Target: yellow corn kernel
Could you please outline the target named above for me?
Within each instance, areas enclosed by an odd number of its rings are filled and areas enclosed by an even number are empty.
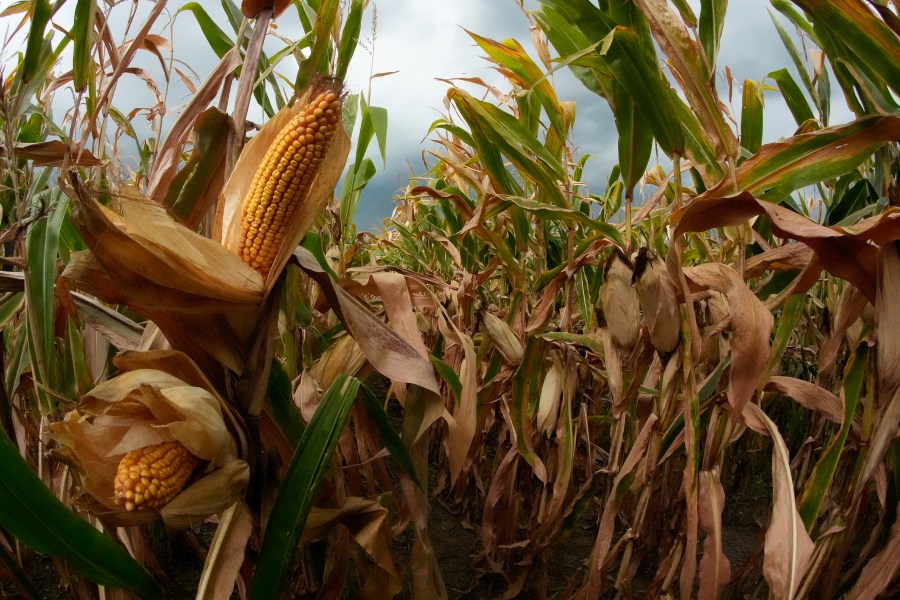
[[[182,489],[200,460],[180,442],[174,441],[139,448],[129,452],[120,460],[114,482],[115,501],[124,506],[127,511],[142,510],[152,510],[169,503]]]
[[[294,215],[309,191],[309,187],[316,175],[340,121],[341,102],[337,93],[329,89],[319,94],[294,116],[278,134],[266,153],[253,178],[243,212],[238,252],[244,262],[264,275],[268,274],[282,241],[286,236]]]

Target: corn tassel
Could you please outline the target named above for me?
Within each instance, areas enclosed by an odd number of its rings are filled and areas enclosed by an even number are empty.
[[[126,511],[143,510],[153,510],[168,503],[182,490],[200,460],[185,447],[181,442],[173,441],[140,448],[130,451],[120,460],[114,482],[115,497],[118,504],[124,504]]]
[[[333,89],[326,89],[315,97],[289,121],[278,134],[266,153],[253,178],[243,212],[238,252],[244,262],[263,274],[267,275],[296,213],[318,172],[336,130],[340,126],[341,102],[338,94]]]

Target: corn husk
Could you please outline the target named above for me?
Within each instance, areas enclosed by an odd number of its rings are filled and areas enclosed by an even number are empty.
[[[615,344],[620,350],[627,351],[632,349],[636,344],[640,329],[640,306],[637,292],[632,284],[633,273],[630,261],[619,251],[610,256],[605,279],[600,291],[603,312],[606,320],[607,328]]]
[[[367,361],[361,348],[354,338],[349,335],[344,335],[336,340],[309,369],[309,373],[315,380],[322,391],[328,389],[341,373],[355,375]]]
[[[521,363],[524,355],[524,346],[520,340],[505,321],[491,313],[485,311],[483,318],[485,329],[491,341],[510,364],[517,365]]]
[[[331,198],[349,151],[349,140],[343,128],[338,128],[305,199],[299,215],[294,219],[266,278],[240,260],[236,252],[240,222],[247,190],[267,148],[282,127],[323,85],[336,86],[323,80],[313,83],[298,103],[279,112],[248,142],[223,190],[216,212],[219,233],[211,240],[183,226],[158,205],[133,188],[121,186],[110,191],[108,207],[101,204],[74,176],[70,182],[61,181],[64,190],[75,200],[74,223],[90,251],[74,254],[62,275],[72,287],[94,295],[107,302],[126,305],[153,320],[173,347],[189,354],[209,373],[223,365],[238,373],[244,372],[253,344],[258,340],[257,327],[265,308],[265,300],[298,243]]]
[[[546,435],[552,433],[556,426],[562,392],[563,374],[559,365],[555,362],[548,371],[543,382],[540,395],[537,413],[537,428]]]
[[[56,455],[81,473],[81,486],[90,498],[86,505],[89,510],[113,524],[133,524],[157,518],[156,511],[127,512],[115,502],[113,482],[119,462],[126,453],[143,447],[177,440],[206,463],[204,479],[225,468],[232,472],[246,468],[246,463],[238,457],[243,450],[243,440],[225,403],[191,366],[189,360],[172,352],[131,353],[124,362],[132,368],[97,386],[83,397],[77,408],[69,412],[63,420],[49,426],[50,437],[59,444]],[[227,486],[214,489],[218,508],[225,508],[236,500],[243,486],[237,486],[235,476],[229,476]],[[194,505],[195,511],[188,511],[194,520],[203,519],[217,511]],[[156,368],[140,368],[146,365],[171,366],[174,373]],[[189,492],[194,485],[188,485],[172,502]],[[178,504],[185,510],[185,499]],[[186,382],[175,373],[192,380]]]
[[[639,253],[634,275],[637,292],[650,335],[651,342],[655,349],[664,354],[672,352],[679,343],[681,327],[679,309],[674,285],[669,277],[664,263],[656,254],[643,247]]]

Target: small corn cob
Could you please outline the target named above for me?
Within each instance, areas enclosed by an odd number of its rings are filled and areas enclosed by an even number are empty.
[[[485,312],[483,316],[485,328],[488,335],[491,340],[506,360],[513,365],[517,365],[522,362],[524,354],[524,347],[521,341],[515,334],[507,323],[502,319],[489,312]]]
[[[120,461],[114,483],[116,503],[124,505],[127,511],[155,509],[168,503],[178,494],[187,482],[200,459],[188,450],[181,442],[174,441],[144,447],[128,452]]]
[[[297,113],[278,134],[266,153],[253,178],[243,213],[238,252],[244,262],[264,275],[268,274],[281,244],[302,201],[306,197],[340,121],[341,102],[337,93],[330,88],[319,94]]]

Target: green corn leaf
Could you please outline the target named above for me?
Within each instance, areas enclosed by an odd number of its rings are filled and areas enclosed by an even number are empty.
[[[31,19],[25,54],[22,64],[22,81],[26,84],[37,80],[40,70],[41,58],[45,45],[44,33],[51,16],[51,6],[47,0],[32,0]]]
[[[26,250],[25,291],[28,322],[29,351],[36,381],[52,389],[56,388],[57,361],[54,328],[56,307],[55,289],[59,243],[59,232],[68,207],[68,201],[59,188],[35,194],[46,201],[46,216],[37,220],[31,228],[26,239]],[[49,175],[50,169],[44,171]],[[48,403],[45,408],[51,408]]]
[[[699,22],[699,36],[707,64],[714,68],[717,61],[719,46],[724,26],[728,0],[701,0],[701,6]]]
[[[798,500],[798,511],[809,533],[815,524],[830,489],[847,438],[853,422],[853,418],[859,399],[868,364],[868,348],[863,343],[857,350],[846,370],[843,385],[844,419],[839,432],[832,438],[831,442],[816,464]]]
[[[727,178],[705,195],[727,195],[741,191],[749,191],[759,198],[771,201],[780,201],[796,189],[840,176],[854,169],[886,143],[900,139],[900,116],[872,116],[858,119],[846,125],[831,127],[762,146],[757,154],[743,163],[737,170],[734,182]]]
[[[640,117],[646,122],[663,151],[670,155],[684,155],[684,136],[678,120],[675,105],[679,100],[661,72],[654,57],[650,57],[640,50],[640,39],[633,30],[617,26],[604,40],[601,51],[617,83],[629,94],[638,110]]]
[[[327,75],[328,71],[327,57],[331,44],[331,33],[339,14],[340,0],[323,0],[317,11],[316,18],[313,28],[314,43],[308,58],[301,64],[296,83],[297,89],[303,89],[317,73]]]
[[[444,361],[432,355],[431,360],[440,377],[446,382],[452,393],[457,403],[459,402],[462,394],[462,384],[456,371],[452,368]]]
[[[839,39],[848,51],[848,59],[871,79],[888,87],[896,93],[900,92],[900,37],[880,19],[862,2],[836,2],[829,0],[794,0],[808,15],[816,31],[825,30],[835,39]]]
[[[503,164],[500,152],[517,168],[522,175],[532,179],[549,203],[565,207],[567,203],[558,186],[564,176],[560,163],[515,117],[493,105],[476,99],[458,88],[452,88],[447,97],[453,101],[470,127],[480,159],[487,162],[485,166],[504,192],[515,194],[517,186]]]
[[[367,386],[361,385],[360,389],[364,407],[368,416],[372,421],[387,451],[395,461],[418,487],[422,487],[415,470],[415,466],[407,448],[400,436],[391,424],[381,402]]]
[[[210,107],[199,116],[196,123],[196,144],[189,160],[173,179],[164,198],[164,204],[170,207],[174,216],[188,227],[192,229],[196,228],[202,218],[215,203],[224,184],[224,175],[229,133],[233,130],[230,117],[214,107]]]
[[[259,558],[249,593],[250,600],[265,600],[281,597],[293,567],[293,558],[305,523],[320,483],[328,467],[339,437],[343,430],[351,408],[359,390],[360,383],[357,379],[341,374],[324,395],[313,417],[302,436],[275,499],[262,541]]]
[[[199,3],[195,2],[189,2],[184,5],[177,11],[176,16],[185,11],[190,11],[194,16],[206,40],[210,47],[220,59],[234,46],[233,40],[220,28]]]
[[[798,126],[804,123],[805,121],[815,119],[814,115],[801,90],[797,84],[786,69],[782,69],[769,73],[768,77],[775,80],[783,96],[788,107]]]
[[[741,116],[741,145],[751,153],[757,152],[762,144],[763,130],[763,112],[764,102],[763,87],[759,82],[748,79],[744,81]]]
[[[77,0],[71,33],[73,37],[73,82],[76,91],[81,92],[87,88],[89,80],[94,75],[91,65],[91,52],[93,37],[93,29],[96,6],[96,0]]]
[[[335,77],[341,80],[344,79],[350,62],[355,52],[358,42],[361,29],[361,25],[365,2],[362,0],[353,0],[346,21],[342,30],[338,52],[338,56]]]
[[[509,399],[509,410],[515,431],[518,452],[534,470],[539,479],[546,481],[546,468],[533,448],[532,437],[533,428],[532,420],[541,392],[541,383],[543,379],[546,342],[539,337],[528,337],[522,362],[513,377],[512,393]]]
[[[296,448],[302,438],[305,428],[292,396],[291,382],[278,359],[272,359],[266,396],[273,420],[281,430],[290,446]]]
[[[5,433],[0,432],[0,468],[4,476],[0,479],[0,525],[27,546],[39,553],[56,555],[65,559],[73,568],[92,581],[101,585],[135,590],[145,598],[163,598],[163,588],[128,553],[111,538],[105,535],[77,516],[58,500],[37,477],[19,453],[16,447]]]

